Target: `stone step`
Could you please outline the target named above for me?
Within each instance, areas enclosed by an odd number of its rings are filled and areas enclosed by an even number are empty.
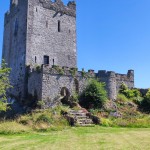
[[[78,116],[85,116],[86,118],[86,114],[84,113],[69,113],[69,115]]]
[[[93,121],[89,120],[91,121],[83,120],[85,121],[81,120],[83,121],[77,121],[77,123],[84,123],[88,124],[89,123],[93,123]]]
[[[83,113],[83,110],[71,110],[68,112],[73,113]]]
[[[87,118],[83,119],[77,119],[77,121],[93,121],[91,119]]]
[[[94,125],[92,119],[89,118],[89,116],[87,116],[85,112],[82,111],[84,110],[71,110],[71,112],[70,110],[68,114],[72,117],[74,118],[75,124],[77,126],[93,126]]]

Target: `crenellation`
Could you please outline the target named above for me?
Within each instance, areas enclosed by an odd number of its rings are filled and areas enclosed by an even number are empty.
[[[58,12],[62,14],[62,15],[65,14],[71,16],[76,17],[76,5],[74,1],[70,2],[72,1],[68,2],[67,6],[65,6],[63,2],[60,0],[55,0],[55,2],[53,2],[49,0],[50,1],[40,0],[40,4],[41,2],[44,8],[53,10],[58,13]]]

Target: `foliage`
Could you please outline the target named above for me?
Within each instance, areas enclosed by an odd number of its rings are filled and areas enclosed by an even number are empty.
[[[37,107],[42,108],[44,108],[45,105],[44,101],[38,101],[37,103]]]
[[[137,89],[130,89],[125,85],[127,84],[122,83],[124,84],[121,84],[120,88],[119,93],[122,94],[127,98],[133,100],[131,99],[135,99],[141,97],[141,94],[139,90]]]
[[[86,73],[83,68],[81,72],[83,79],[86,75]]]
[[[53,64],[53,68],[61,75],[64,75],[64,71],[60,66],[54,65]]]
[[[117,97],[117,101],[124,102],[128,101],[127,97],[123,94],[118,94]]]
[[[69,71],[73,77],[75,76],[78,69],[76,68],[71,68]]]
[[[90,78],[89,83],[81,95],[81,100],[80,102],[82,106],[88,109],[90,109],[94,108],[98,109],[102,108],[102,107],[106,101],[107,99],[107,93],[105,89],[105,84],[96,80],[92,79],[91,80]]]
[[[40,131],[44,131],[55,130],[62,129],[69,126],[68,123],[68,121],[62,116],[62,112],[68,112],[69,110],[69,108],[65,106],[57,106],[59,107],[43,110],[36,110],[31,113],[31,114],[24,115],[19,117],[17,120],[18,123],[25,125],[33,129],[33,130]]]
[[[112,117],[106,118],[101,118],[101,124],[102,126],[113,127],[123,127],[138,128],[150,128],[150,118],[149,116],[145,116],[141,117],[141,118],[137,116],[138,117],[127,118],[129,119],[119,118],[110,118]]]
[[[41,66],[37,65],[39,66],[36,66],[36,71],[39,73],[41,73]]]
[[[74,92],[70,98],[71,102],[79,102],[79,96],[75,91],[75,94]]]
[[[149,114],[150,110],[150,89],[149,89],[144,98],[143,101],[142,101],[140,106],[142,110],[148,112]]]
[[[0,70],[0,113],[1,111],[5,111],[7,110],[7,106],[6,99],[7,101],[6,93],[9,88],[13,88],[12,87],[10,84],[9,77],[11,69],[6,67],[8,66],[7,65],[3,59],[2,62]]]
[[[23,125],[18,123],[15,121],[3,121],[5,122],[0,122],[0,134],[16,134],[27,133],[31,131],[33,130],[29,127],[27,126],[25,126]]]

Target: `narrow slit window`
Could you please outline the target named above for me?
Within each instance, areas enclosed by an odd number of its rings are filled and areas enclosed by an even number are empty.
[[[58,22],[58,32],[60,32],[61,31],[60,20]]]
[[[55,65],[55,60],[53,58],[53,65]]]
[[[46,28],[48,28],[48,21],[46,21]]]
[[[44,64],[47,65],[49,64],[49,56],[46,56],[45,54],[44,59]]]
[[[35,55],[35,63],[37,63],[37,57]]]
[[[18,19],[16,17],[14,24],[14,35],[16,36],[18,32]]]
[[[36,7],[36,12],[38,12],[38,9]]]

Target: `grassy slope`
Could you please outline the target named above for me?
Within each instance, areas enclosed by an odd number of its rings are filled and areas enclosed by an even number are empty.
[[[150,148],[150,129],[146,129],[124,128],[106,128],[97,126],[95,127],[81,127],[68,129],[66,130],[47,133],[35,133],[16,135],[0,135],[0,149],[3,150],[23,150],[21,149],[30,150],[149,150]]]

